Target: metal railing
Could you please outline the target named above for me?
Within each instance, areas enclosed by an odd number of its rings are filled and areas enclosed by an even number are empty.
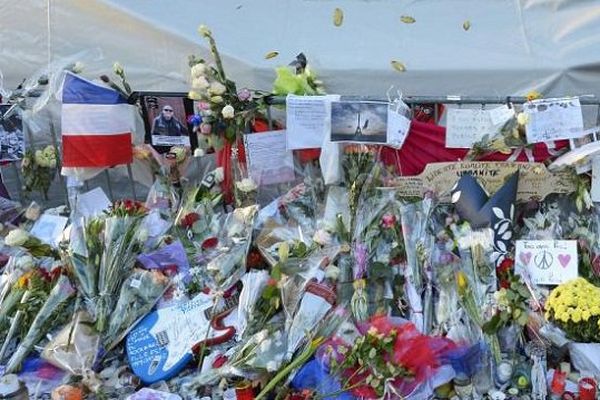
[[[68,193],[66,181],[60,174],[60,154],[55,126],[51,125],[50,130],[52,144],[56,149],[59,156],[56,176],[51,186],[47,200],[38,194],[27,196],[22,189],[22,179],[20,169],[20,161],[6,163],[0,167],[0,172],[11,197],[22,202],[32,200],[43,202],[49,206],[57,206],[63,204],[68,204]],[[101,187],[112,201],[127,196],[141,201],[147,196],[148,188],[134,181],[131,165],[109,168],[94,178],[85,182],[84,189],[89,190],[95,187]],[[527,97],[519,96],[406,96],[401,99],[412,109],[415,105],[429,104],[462,105],[478,105],[484,108],[488,105],[514,104],[521,105],[528,101]],[[267,105],[266,116],[269,128],[273,128],[272,106],[278,106],[285,105],[286,96],[270,96],[266,98]],[[600,99],[593,96],[583,96],[579,98],[582,106],[598,106],[596,122],[600,124]],[[389,100],[374,97],[362,96],[342,96],[341,100],[357,100],[387,102]],[[117,178],[116,169],[126,168],[126,174],[119,173]],[[438,107],[433,107],[434,117],[438,121]],[[166,93],[172,95],[186,96],[186,93]],[[190,163],[190,168],[198,168],[198,163]],[[29,133],[29,143],[33,143],[33,139]]]

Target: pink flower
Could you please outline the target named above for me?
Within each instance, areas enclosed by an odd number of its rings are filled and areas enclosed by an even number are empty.
[[[252,93],[246,88],[244,88],[237,93],[238,99],[241,101],[245,101],[249,100],[252,96]]]
[[[202,111],[205,111],[210,109],[210,104],[206,102],[199,102],[198,105],[198,109]]]
[[[381,221],[382,226],[386,229],[390,229],[394,227],[396,223],[396,219],[395,215],[391,214],[384,214]]]
[[[200,132],[203,134],[207,135],[211,133],[212,129],[212,128],[211,124],[205,123],[201,123],[200,126]]]

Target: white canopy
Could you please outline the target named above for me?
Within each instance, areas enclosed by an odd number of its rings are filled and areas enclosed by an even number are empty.
[[[188,91],[187,56],[193,53],[208,56],[206,44],[196,31],[202,23],[211,28],[223,55],[226,71],[241,86],[271,90],[275,66],[289,63],[298,52],[304,52],[326,86],[328,93],[383,96],[392,85],[407,95],[519,95],[535,89],[547,95],[565,95],[600,94],[600,2],[593,0],[343,0],[331,1],[309,0],[126,0],[21,0],[0,2],[0,70],[4,75],[4,89],[12,89],[23,79],[52,61],[86,50],[100,48],[103,57],[81,56],[87,66],[83,75],[91,77],[110,72],[113,61],[120,61],[125,67],[135,90]],[[343,25],[334,27],[333,14],[336,7],[344,13]],[[390,66],[393,59],[406,65],[406,73],[397,72]],[[278,51],[280,56],[268,60],[263,56],[270,51]],[[412,17],[417,21],[410,24],[401,22],[402,15]],[[462,29],[467,20],[471,29]]]

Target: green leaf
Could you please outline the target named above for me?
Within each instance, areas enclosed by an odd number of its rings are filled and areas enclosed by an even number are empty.
[[[404,23],[408,24],[412,24],[416,22],[415,18],[414,18],[410,16],[402,15],[404,16],[401,16],[400,20]]]

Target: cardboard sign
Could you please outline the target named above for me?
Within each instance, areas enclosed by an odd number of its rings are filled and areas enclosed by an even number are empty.
[[[523,107],[524,112],[528,115],[528,121],[526,125],[526,133],[528,143],[534,143],[576,138],[581,136],[583,132],[583,117],[580,103],[578,98],[556,98],[552,99],[546,99],[534,100],[525,104]]]
[[[424,171],[420,175],[411,177],[399,177],[395,179],[394,185],[401,196],[412,197],[412,196],[421,197],[425,192],[434,191],[442,202],[450,203],[450,191],[463,174],[470,174],[477,178],[489,193],[495,193],[513,173],[519,171],[519,180],[517,194],[517,201],[527,201],[533,198],[542,199],[552,193],[570,193],[576,190],[576,186],[568,172],[550,173],[542,163],[513,162],[448,162],[446,163],[432,163],[427,165]]]
[[[516,240],[515,263],[515,272],[525,271],[531,279],[532,283],[542,285],[558,285],[578,277],[578,265],[577,242],[574,240]]]

